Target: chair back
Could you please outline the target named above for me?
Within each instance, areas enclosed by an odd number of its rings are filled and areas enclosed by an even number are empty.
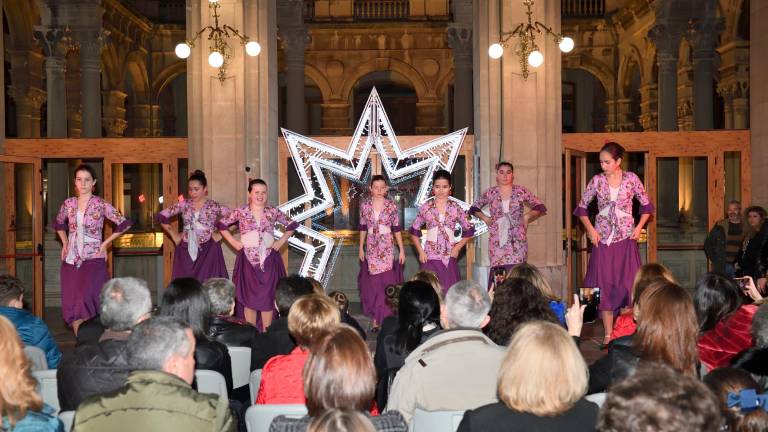
[[[64,432],[70,432],[74,423],[75,411],[64,411],[58,414],[58,418],[62,421],[64,428]]]
[[[416,408],[414,416],[410,423],[409,432],[455,432],[458,428],[459,424],[463,418],[465,410],[449,411],[426,411]]]
[[[231,347],[227,346],[231,359],[231,367],[233,382],[233,388],[239,388],[249,384],[251,353],[251,347]]]
[[[255,404],[259,389],[261,380],[262,373],[262,369],[258,369],[251,372],[249,379],[249,390],[251,398],[251,403]]]
[[[195,369],[195,379],[197,386],[197,391],[200,393],[206,393],[219,395],[228,398],[228,394],[227,390],[226,381],[223,375],[217,371],[201,369]]]
[[[585,399],[598,405],[598,407],[602,407],[606,399],[606,393],[604,392],[600,392],[602,393],[598,393],[587,395],[586,394]]]
[[[38,347],[37,346],[25,346],[24,351],[26,355],[31,362],[33,371],[40,370],[44,370],[48,369],[47,359],[44,351]]]
[[[308,412],[306,406],[302,404],[261,404],[251,406],[247,409],[245,417],[247,432],[257,432],[268,431],[272,422],[275,417],[282,415],[290,417],[299,418],[305,416]]]
[[[58,412],[60,410],[60,406],[58,398],[57,377],[57,369],[47,369],[45,370],[41,370],[33,371],[32,374],[38,382],[37,391],[40,395],[44,403],[48,404]]]

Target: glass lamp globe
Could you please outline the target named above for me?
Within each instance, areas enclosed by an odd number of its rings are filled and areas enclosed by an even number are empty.
[[[175,53],[179,58],[184,59],[188,58],[190,56],[191,52],[191,47],[186,43],[180,43],[175,46]]]
[[[224,61],[224,57],[221,53],[217,51],[212,51],[214,52],[211,52],[208,58],[208,62],[210,66],[215,68],[219,68],[223,65]]]
[[[503,49],[502,45],[498,43],[491,44],[488,50],[488,54],[491,58],[496,59],[500,58],[503,54]]]
[[[260,44],[258,42],[254,41],[250,41],[245,44],[245,46],[246,54],[250,56],[256,56],[260,54],[261,50]]]
[[[544,61],[544,57],[542,53],[537,50],[533,50],[529,55],[527,60],[528,60],[529,65],[535,68],[540,66],[543,62]]]
[[[569,37],[564,37],[559,44],[559,47],[562,52],[567,53],[571,52],[573,49],[575,44],[574,43],[573,39]]]

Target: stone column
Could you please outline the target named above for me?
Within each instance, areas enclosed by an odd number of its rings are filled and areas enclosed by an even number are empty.
[[[76,51],[71,51],[66,58],[66,89],[67,111],[67,136],[71,138],[80,138],[82,135],[82,117],[80,91],[80,78],[79,55]]]
[[[656,83],[649,83],[640,87],[641,103],[640,102],[641,113],[639,117],[639,121],[644,131],[654,131],[658,130],[658,120],[657,87]]]
[[[682,58],[677,71],[677,90],[676,94],[677,98],[677,130],[684,131],[694,130],[693,101],[694,88],[693,67],[688,58]]]
[[[649,31],[649,37],[654,41],[657,51],[658,79],[658,131],[674,131],[678,129],[677,120],[677,71],[679,52],[679,46],[682,35],[679,23],[668,23],[666,24],[657,24]]]
[[[716,56],[715,45],[722,26],[721,20],[711,18],[695,24],[693,35],[691,39],[693,50],[694,84],[694,122],[696,130],[711,130],[714,126],[713,103],[714,96],[713,91],[713,75]]]
[[[102,131],[101,62],[101,55],[102,43],[100,33],[91,31],[75,33],[80,49],[80,68],[81,74],[80,79],[81,87],[82,121],[83,137],[102,137]]]
[[[62,29],[42,27],[34,34],[42,47],[45,55],[46,86],[47,100],[47,131],[46,136],[50,138],[67,138],[67,109],[66,86],[66,55],[70,47],[70,43],[68,33]]]
[[[36,138],[41,136],[40,126],[41,112],[41,106],[45,102],[46,94],[42,87],[42,68],[44,60],[43,55],[35,51],[23,49],[25,50],[10,50],[11,76],[11,82],[8,88],[9,95],[16,102],[16,114],[17,136],[21,138]]]
[[[492,60],[487,53],[488,45],[497,41],[500,33],[510,31],[520,22],[526,21],[525,8],[518,2],[474,2],[474,69],[475,143],[479,159],[474,193],[476,197],[495,182],[493,167],[500,157],[515,164],[515,181],[527,187],[544,201],[549,211],[547,215],[530,226],[528,231],[529,261],[543,270],[557,293],[565,296],[566,276],[563,268],[562,231],[562,184],[561,112],[559,108],[561,101],[561,55],[557,46],[550,38],[537,37],[537,43],[545,58],[544,65],[531,70],[527,80],[522,79],[519,58],[508,48],[500,60]],[[560,31],[560,2],[537,2],[534,6],[535,18]],[[474,277],[482,283],[486,282],[488,261],[487,252],[487,239],[483,238],[477,249]]]
[[[453,108],[454,112],[453,129],[457,130],[465,127],[469,128],[469,133],[473,133],[473,95],[472,91],[473,67],[472,13],[472,0],[454,0],[451,4],[454,20],[447,32],[447,41],[453,52],[454,74],[454,93]]]
[[[750,69],[745,66],[751,62],[750,49],[750,42],[737,39],[724,44],[717,49],[721,60],[721,65],[719,69],[720,77],[717,87],[717,92],[724,98],[725,129],[745,128],[747,123],[748,109],[748,104],[746,92],[750,82]],[[735,117],[737,110],[738,105],[739,116],[738,127]]]
[[[286,86],[286,112],[290,113],[286,118],[286,128],[306,135],[307,129],[305,94],[304,59],[306,46],[309,41],[309,34],[303,23],[303,0],[283,0],[277,2],[278,36],[281,42],[281,47],[284,53]]]
[[[126,114],[125,101],[127,94],[118,90],[103,91],[103,106],[102,125],[107,137],[123,137],[128,123],[125,118]]]

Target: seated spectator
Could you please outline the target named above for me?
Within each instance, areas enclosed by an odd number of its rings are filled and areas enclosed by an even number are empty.
[[[749,372],[756,381],[764,388],[768,387],[768,304],[762,304],[753,317],[751,333],[754,341],[754,346],[749,348],[733,358],[731,365]]]
[[[444,305],[441,309],[441,324],[444,329],[436,333],[418,347],[407,357],[404,365],[397,374],[390,391],[387,410],[397,410],[409,421],[417,408],[429,411],[471,409],[497,401],[496,390],[496,381],[504,350],[480,331],[490,320],[488,313],[491,307],[490,300],[485,288],[472,281],[460,281],[452,286],[447,292]]]
[[[500,369],[498,380],[498,394],[500,401],[466,412],[458,428],[458,432],[481,431],[511,432],[516,431],[594,431],[598,413],[598,406],[584,399],[587,388],[587,367],[576,345],[562,326],[547,321],[531,321],[521,325],[513,335]]]
[[[658,279],[665,279],[673,283],[677,283],[673,275],[667,268],[660,264],[656,263],[649,263],[641,266],[636,275],[633,283],[632,294],[633,306],[635,306],[638,299],[647,286]],[[625,310],[616,318],[613,329],[608,340],[612,341],[620,337],[631,335],[635,333],[636,329],[636,318],[632,307]]]
[[[751,347],[753,343],[751,333],[752,319],[757,309],[757,305],[743,304],[744,298],[738,286],[732,279],[712,273],[707,273],[697,284],[694,295],[694,302],[699,325],[700,336],[698,343],[699,356],[702,363],[709,371],[720,367],[727,366],[738,353]]]
[[[43,320],[23,309],[23,286],[21,280],[9,275],[0,275],[0,315],[8,319],[14,326],[23,344],[27,346],[34,346],[40,348],[45,354],[49,369],[57,369],[61,357],[61,353],[49,329]]]
[[[520,325],[532,320],[542,320],[557,323],[561,323],[550,306],[550,299],[544,296],[542,291],[526,279],[518,278],[509,278],[502,282],[499,286],[495,287],[491,308],[489,312],[490,320],[488,324],[482,331],[498,345],[506,346],[512,335]]]
[[[334,291],[328,294],[329,298],[336,303],[339,308],[341,316],[341,322],[349,325],[358,331],[358,332],[365,341],[366,335],[365,331],[358,321],[349,313],[349,301],[346,295],[340,291]]]
[[[107,328],[96,345],[81,345],[71,353],[64,356],[57,372],[58,396],[62,411],[76,410],[79,404],[86,398],[92,395],[108,392],[122,387],[131,371],[127,356],[127,342],[133,327],[150,316],[152,305],[150,292],[145,281],[136,278],[127,277],[110,279],[103,287],[100,296],[100,313],[101,321]]]
[[[375,372],[372,359],[365,343],[351,327],[343,324],[329,328],[320,335],[313,345],[303,372],[303,378],[308,416],[298,419],[279,416],[272,422],[269,432],[303,432],[308,430],[308,426],[314,419],[323,417],[327,412],[338,409],[363,413],[367,416],[373,401],[375,389]],[[386,432],[407,432],[407,425],[402,416],[397,412],[391,411],[375,417],[368,417],[376,430]]]
[[[200,282],[193,278],[177,278],[172,281],[165,290],[161,299],[159,315],[172,317],[177,319],[191,328],[196,341],[194,354],[197,369],[213,370],[222,374],[226,381],[228,394],[232,394],[233,386],[230,356],[225,344],[209,339],[208,334],[209,330],[211,305],[209,298],[203,290]]]
[[[195,337],[190,327],[171,317],[153,317],[135,326],[128,342],[128,360],[136,371],[130,374],[125,384],[117,391],[90,397],[79,406],[75,416],[74,430],[80,432],[138,430],[142,432],[193,431],[221,431],[234,432],[236,426],[226,398],[196,392],[191,386],[194,377],[195,363]]]
[[[211,278],[204,282],[202,286],[209,298],[211,305],[211,315],[208,336],[211,340],[217,341],[228,346],[237,346],[250,347],[252,340],[258,332],[256,328],[245,321],[233,316],[235,308],[235,286],[230,280],[222,278]]]
[[[24,346],[11,322],[4,317],[0,315],[0,380],[0,430],[5,431],[34,432],[63,432],[63,426],[57,417],[55,409],[43,403],[41,398],[36,392],[37,382],[31,373],[31,364],[23,350]]]
[[[697,376],[697,357],[696,342],[698,334],[698,329],[692,298],[685,289],[664,279],[660,279],[651,284],[642,294],[636,304],[635,309],[638,314],[638,325],[636,334],[617,339],[609,344],[608,354],[596,361],[589,369],[589,393],[599,393],[632,375],[639,363],[650,362],[664,364],[685,375],[693,377]]]
[[[550,308],[562,325],[565,325],[565,317],[566,305],[554,292],[546,279],[538,268],[532,264],[522,263],[511,268],[505,278],[521,278],[526,280],[538,288],[547,300]]]
[[[744,370],[732,368],[720,368],[711,372],[704,377],[703,381],[714,393],[718,397],[720,410],[725,422],[728,431],[737,432],[768,431],[768,413],[761,407],[756,409],[752,406],[742,406],[742,391],[751,390],[755,395],[763,393],[763,388]]]
[[[390,334],[381,333],[384,338],[377,344],[374,362],[376,367],[378,380],[377,385],[377,402],[380,407],[386,406],[388,391],[395,374],[403,365],[407,356],[417,347],[440,329],[440,303],[438,295],[429,284],[419,281],[409,281],[404,284],[400,292],[400,299],[398,303],[399,310],[395,318],[397,324]]]
[[[409,280],[414,281],[421,281],[427,283],[435,289],[437,293],[440,297],[442,302],[443,294],[443,288],[436,273],[430,270],[420,270]]]
[[[255,336],[252,342],[251,370],[262,369],[268,360],[277,355],[289,354],[296,346],[288,331],[288,315],[290,308],[295,301],[302,296],[312,294],[313,290],[312,284],[305,278],[298,275],[291,275],[281,278],[278,282],[276,289],[276,306],[278,313],[278,318],[274,319],[266,331]]]
[[[310,432],[374,432],[376,430],[371,422],[364,414],[357,411],[347,410],[333,409],[328,411],[311,421],[308,430]]]
[[[720,414],[717,398],[706,386],[694,377],[677,373],[672,369],[662,365],[649,364],[639,369],[635,375],[612,387],[608,394],[599,414],[597,430],[603,432],[721,432],[722,418]]]
[[[288,316],[288,328],[297,345],[289,354],[276,356],[267,361],[262,371],[262,375],[257,397],[255,404],[303,404],[305,400],[302,379],[302,373],[309,351],[310,343],[316,339],[320,333],[332,326],[340,323],[340,315],[337,307],[326,295],[311,294],[300,298],[291,306]]]

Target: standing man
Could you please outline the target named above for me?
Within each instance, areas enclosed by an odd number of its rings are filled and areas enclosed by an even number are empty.
[[[747,230],[743,227],[741,211],[741,203],[737,200],[733,200],[728,203],[727,210],[727,218],[719,221],[715,225],[709,233],[705,241],[704,246],[705,253],[707,257],[711,262],[713,271],[729,277],[733,277],[735,273],[734,263],[737,257]]]

